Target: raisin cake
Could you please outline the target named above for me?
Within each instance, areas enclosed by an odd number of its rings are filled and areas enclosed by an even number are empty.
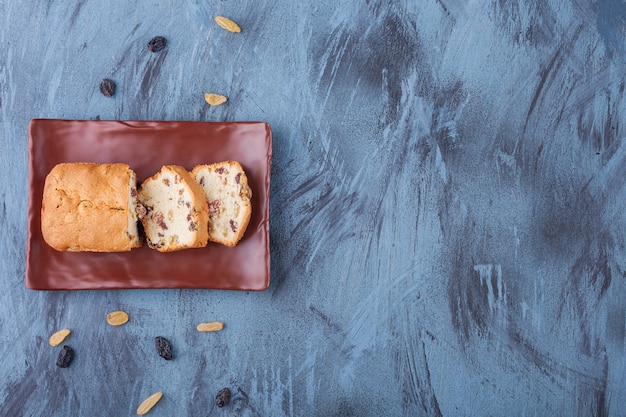
[[[150,247],[161,252],[169,252],[187,248],[205,247],[207,243],[208,235],[207,225],[208,219],[208,206],[202,189],[184,167],[173,165],[162,166],[160,171],[143,182],[139,188],[138,197],[146,212],[141,218],[147,242]]]
[[[231,247],[235,246],[244,235],[252,214],[251,203],[252,192],[248,184],[247,176],[239,162],[233,161],[225,161],[217,163],[197,166],[192,170],[192,174],[198,184],[202,187],[208,203],[209,215],[208,228],[209,240]]]
[[[41,227],[43,238],[47,244],[58,251],[81,252],[124,252],[143,245],[138,230],[136,175],[127,164],[115,163],[99,164],[82,162],[57,164],[45,178],[41,214]]]

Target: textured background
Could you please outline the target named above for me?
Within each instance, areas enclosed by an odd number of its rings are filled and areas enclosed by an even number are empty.
[[[0,279],[0,414],[10,416],[132,416],[141,400],[159,389],[165,394],[151,416],[463,416],[626,415],[626,331],[625,126],[626,2],[619,0],[552,0],[536,2],[453,0],[285,1],[23,1],[0,0]],[[269,121],[274,134],[271,219],[272,279],[269,290],[260,293],[176,290],[37,292],[24,288],[27,191],[27,129],[30,118]],[[74,330],[68,341],[78,354],[69,370],[54,366],[58,350],[47,345],[48,335],[64,326]],[[160,334],[174,343],[176,359],[168,363],[154,355],[152,339]],[[212,23],[215,15],[229,16],[242,26],[242,34],[229,34]],[[115,329],[104,323],[107,311],[128,310],[132,321]],[[224,320],[224,332],[208,335],[195,332],[195,323]],[[220,410],[212,404],[216,392],[226,385],[234,392],[230,406]],[[97,83],[107,76],[116,81],[119,90],[112,99],[100,95]],[[215,109],[205,104],[202,94],[211,91],[227,95],[230,102]],[[158,34],[170,42],[160,54],[147,53],[146,42]]]

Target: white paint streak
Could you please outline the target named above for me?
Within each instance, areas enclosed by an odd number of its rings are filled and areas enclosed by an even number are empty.
[[[499,171],[501,167],[507,168],[509,173],[512,174],[516,173],[517,167],[517,162],[514,156],[500,150],[497,153],[497,167]]]
[[[481,285],[486,285],[487,289],[487,297],[490,310],[492,314],[500,313],[504,313],[507,307],[506,292],[502,278],[502,269],[500,264],[478,264],[474,266],[474,271],[478,272]],[[495,273],[495,290],[493,279]]]
[[[444,183],[447,183],[447,174],[446,165],[443,159],[439,146],[436,147],[435,165],[439,174],[439,175]]]
[[[536,332],[540,332],[542,329],[542,321],[543,311],[542,307],[543,303],[544,282],[539,273],[533,282],[533,298],[530,304],[524,299],[520,303],[522,318],[524,320],[530,320],[533,328]]]
[[[540,275],[536,277],[534,284],[534,305],[532,309],[532,322],[534,330],[540,331],[542,324],[542,315],[543,293],[543,281]]]
[[[518,236],[518,233],[517,226],[513,226],[514,240],[514,254],[516,262],[518,259],[518,252],[521,240],[520,239]]]
[[[296,373],[296,377],[300,377],[303,372],[305,375],[305,392],[307,405],[313,405],[315,400],[315,393],[319,388],[316,383],[315,372],[315,367],[317,360],[317,346],[310,338],[307,342],[307,354],[304,361]]]

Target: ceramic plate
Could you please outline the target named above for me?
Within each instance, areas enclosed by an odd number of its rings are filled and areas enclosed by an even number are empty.
[[[71,120],[37,119],[31,121],[29,128],[29,184],[26,287],[40,290],[183,288],[243,290],[265,290],[269,285],[270,254],[269,249],[269,195],[272,145],[271,130],[267,123],[251,122],[82,121]],[[135,171],[140,182],[158,172],[163,165],[176,164],[190,169],[199,164],[218,162],[225,160],[238,160],[246,171],[252,191],[252,216],[245,235],[234,249],[210,242],[206,248],[190,249],[165,254],[145,247],[122,253],[69,253],[59,252],[46,245],[41,233],[40,212],[45,177],[56,164],[63,162],[127,163]]]

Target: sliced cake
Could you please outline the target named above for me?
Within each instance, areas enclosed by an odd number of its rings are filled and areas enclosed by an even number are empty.
[[[212,164],[198,165],[192,170],[192,174],[196,181],[202,188],[207,200],[209,213],[208,228],[209,240],[231,247],[235,246],[243,237],[250,220],[252,209],[251,202],[252,192],[248,184],[247,176],[239,162],[233,161],[224,161]]]
[[[206,247],[208,234],[207,228],[208,216],[208,206],[202,189],[184,167],[173,165],[162,166],[160,171],[153,176],[145,180],[140,186],[138,194],[139,201],[145,209],[145,215],[141,218],[147,242],[150,247],[161,252],[169,252],[187,248]]]

